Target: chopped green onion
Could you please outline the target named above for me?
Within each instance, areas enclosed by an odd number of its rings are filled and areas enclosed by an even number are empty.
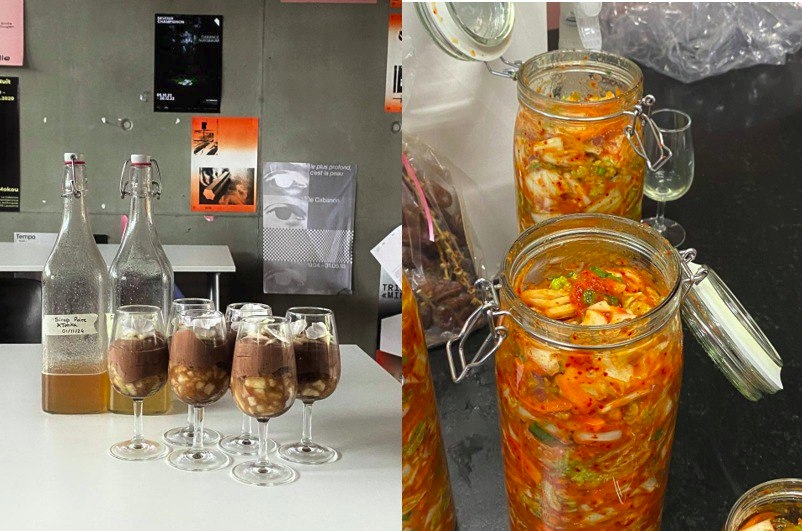
[[[605,168],[601,166],[598,166],[596,170],[597,174],[601,176],[604,176],[605,174]]]
[[[614,296],[610,295],[605,295],[606,299],[609,305],[614,306],[620,306],[620,302],[618,298]]]
[[[568,283],[568,279],[564,276],[558,276],[551,280],[550,289],[557,291],[563,289]]]
[[[585,304],[589,306],[592,305],[595,301],[595,292],[592,290],[587,290],[583,292],[582,299]]]
[[[529,427],[530,433],[536,438],[545,444],[551,446],[562,444],[559,440],[549,433],[546,430],[536,423],[532,423]]]
[[[600,278],[609,278],[615,281],[623,283],[622,278],[606,271],[598,267],[593,266],[593,267],[588,268]]]

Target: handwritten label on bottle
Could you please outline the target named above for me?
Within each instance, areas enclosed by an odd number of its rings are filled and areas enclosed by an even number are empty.
[[[43,331],[45,335],[50,336],[81,335],[92,335],[97,334],[96,324],[98,319],[98,314],[73,314],[69,315],[45,315],[43,318]]]

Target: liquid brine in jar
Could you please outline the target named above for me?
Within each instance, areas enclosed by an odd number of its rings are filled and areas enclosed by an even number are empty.
[[[404,531],[452,531],[457,527],[447,465],[441,434],[426,346],[416,301],[411,287],[404,276],[402,290],[402,352],[403,358],[402,427],[402,527]]]
[[[511,528],[515,530],[658,530],[668,475],[682,373],[682,331],[679,312],[679,265],[675,254],[659,237],[632,223],[607,217],[598,231],[588,219],[567,220],[562,235],[553,222],[524,233],[510,252],[502,278],[501,308],[511,313],[502,320],[509,333],[495,356],[502,444]],[[646,246],[632,235],[645,236],[655,247]]]
[[[643,89],[642,71],[632,61],[612,54],[586,51],[554,51],[534,57],[523,64],[518,74],[518,97],[520,105],[514,132],[514,162],[519,230],[523,230],[546,219],[560,215],[585,212],[617,215],[635,220],[640,219],[646,161],[637,154],[628,140],[625,131],[633,122],[631,109],[641,100]],[[641,123],[635,123],[635,130],[641,132]]]

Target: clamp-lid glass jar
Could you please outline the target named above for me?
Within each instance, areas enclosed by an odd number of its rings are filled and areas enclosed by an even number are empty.
[[[636,220],[640,220],[644,176],[646,164],[640,136],[642,129],[643,107],[653,104],[653,97],[643,98],[643,74],[633,61],[610,53],[570,50],[541,54],[523,63],[516,75],[520,108],[515,125],[514,161],[519,229],[523,230],[550,217],[573,213],[590,212],[617,215]]]
[[[658,530],[667,478],[682,373],[682,347],[681,306],[688,306],[697,319],[725,322],[705,292],[694,285],[704,282],[708,269],[691,265],[695,250],[679,252],[651,228],[614,215],[580,214],[551,219],[522,233],[506,256],[497,286],[483,280],[477,283],[485,302],[467,321],[462,331],[470,330],[479,318],[486,317],[493,332],[468,364],[462,334],[446,345],[452,377],[458,383],[468,371],[496,353],[496,373],[502,446],[511,529]],[[758,328],[741,331],[755,336],[753,344],[766,349],[767,360],[777,355]],[[767,381],[754,379],[753,398],[778,390]],[[736,355],[747,360],[740,342],[715,351],[722,356]],[[723,340],[730,328],[707,329],[702,338]],[[722,298],[724,308],[734,308],[736,301],[732,296]],[[723,341],[707,341],[706,347],[720,346]],[[730,377],[743,377],[743,372],[732,371]],[[451,349],[459,341],[458,357]],[[683,303],[688,292],[695,294]]]
[[[746,492],[736,501],[729,514],[722,531],[771,531],[783,529],[797,529],[802,522],[802,480],[790,478],[772,480],[758,485]]]
[[[404,531],[430,530],[435,531],[452,531],[457,527],[447,465],[435,400],[434,387],[430,370],[425,340],[414,294],[407,280],[403,276],[402,287],[402,360],[403,379],[402,406],[402,527]]]

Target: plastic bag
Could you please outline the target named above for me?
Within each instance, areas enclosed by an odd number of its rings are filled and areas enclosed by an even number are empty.
[[[802,46],[802,3],[605,3],[600,15],[603,49],[628,57],[671,77],[687,83],[726,72],[730,70],[760,64],[785,64],[787,54],[797,52]]]
[[[468,317],[479,304],[474,292],[474,284],[476,277],[468,235],[470,231],[464,223],[460,201],[452,179],[453,166],[439,156],[427,145],[416,138],[405,135],[403,141],[403,166],[402,213],[403,217],[402,256],[403,266],[418,301],[427,344],[430,348],[444,343],[452,334],[459,331]]]

